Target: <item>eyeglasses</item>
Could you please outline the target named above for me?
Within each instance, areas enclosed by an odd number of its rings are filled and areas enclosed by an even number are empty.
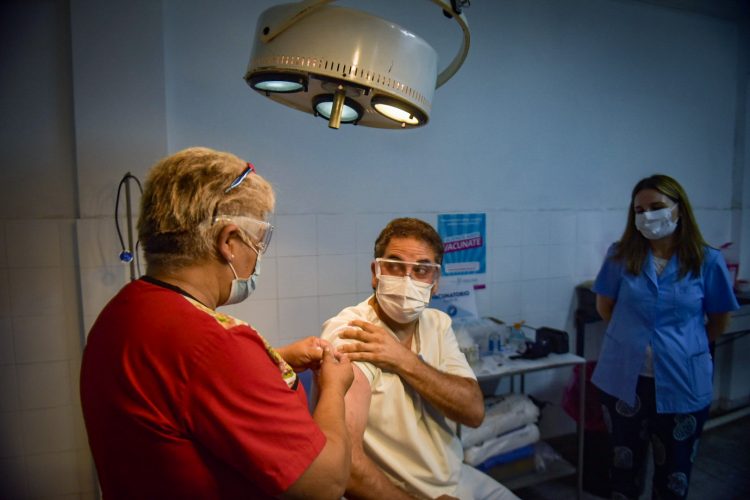
[[[255,173],[255,168],[250,162],[246,162],[246,167],[240,175],[234,179],[228,187],[224,191],[225,194],[229,193],[232,190],[240,185],[250,173]]]
[[[215,224],[219,222],[226,222],[235,224],[243,230],[248,236],[253,245],[257,245],[257,251],[260,256],[265,253],[270,243],[274,228],[270,223],[246,216],[234,215],[218,215],[213,217],[212,223]]]
[[[411,262],[392,259],[380,258],[376,258],[376,278],[382,275],[403,277],[408,276],[413,279],[425,283],[434,284],[437,280],[440,274],[440,264],[420,262]]]

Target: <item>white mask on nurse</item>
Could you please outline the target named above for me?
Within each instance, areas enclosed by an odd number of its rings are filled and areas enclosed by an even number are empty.
[[[409,276],[397,277],[399,276],[379,275],[376,293],[376,297],[379,305],[388,316],[398,323],[406,324],[416,320],[430,301],[433,284],[412,280]]]
[[[679,217],[672,217],[673,210],[677,205],[674,206],[656,210],[635,214],[635,223],[636,227],[644,237],[650,240],[656,240],[667,237],[673,234],[676,228]]]

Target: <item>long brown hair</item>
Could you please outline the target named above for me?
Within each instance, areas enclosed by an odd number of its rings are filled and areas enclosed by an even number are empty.
[[[697,224],[686,192],[676,180],[668,176],[660,174],[656,174],[638,181],[632,191],[626,226],[622,236],[616,248],[613,258],[624,263],[628,272],[635,275],[639,275],[647,258],[649,247],[649,241],[637,229],[635,225],[634,199],[639,192],[645,189],[652,189],[666,196],[678,204],[679,219],[674,235],[674,246],[678,258],[680,279],[688,274],[699,275],[704,256],[704,249],[707,244],[703,238]]]

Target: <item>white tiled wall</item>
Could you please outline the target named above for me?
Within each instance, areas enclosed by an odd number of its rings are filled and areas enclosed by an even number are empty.
[[[317,227],[317,254],[322,255],[332,255],[353,254],[357,251],[356,230],[356,219],[354,215],[320,215],[316,217]]]
[[[318,298],[314,296],[309,297],[287,298],[279,298],[279,331],[272,337],[276,343],[284,344],[297,339],[312,335],[317,335],[320,333],[319,324]]]
[[[106,304],[128,280],[130,271],[129,266],[119,261],[119,254],[122,249],[119,242],[115,228],[114,221],[110,218],[82,219],[76,221],[76,246],[78,250],[78,268],[81,291],[81,306],[84,324],[84,331],[88,331],[101,310]],[[145,272],[145,267],[140,270]]]
[[[59,314],[53,314],[15,318],[11,320],[13,336],[13,347],[16,363],[43,363],[68,360],[67,339],[60,334],[60,326],[65,324],[65,315]]]
[[[695,209],[695,216],[704,238],[709,244],[718,248],[723,244],[731,241],[731,223],[730,212],[726,210],[710,209]]]
[[[15,359],[13,345],[13,334],[11,326],[12,322],[9,314],[0,313],[0,366],[8,364],[13,364]],[[0,272],[0,283],[4,288],[7,283],[7,273]]]
[[[351,253],[350,254],[330,255],[320,255],[318,258],[318,295],[350,294],[355,293],[356,287],[357,268],[356,267],[357,259],[355,254]]]
[[[251,323],[271,342],[277,344],[317,334],[321,323],[342,309],[366,298],[372,292],[370,266],[375,238],[386,223],[398,214],[281,214],[274,217],[275,232],[268,253],[264,256],[257,291],[244,303],[226,307],[225,311]],[[577,284],[594,278],[609,245],[621,235],[626,218],[624,209],[620,211],[605,210],[569,211],[492,211],[487,213],[487,272],[486,289],[477,291],[478,312],[511,322],[523,320],[534,327],[543,325],[572,331],[572,316],[575,305],[574,289]],[[87,329],[98,312],[128,279],[127,268],[116,259],[119,248],[112,222],[104,218],[77,221],[80,268],[84,315]],[[720,240],[730,233],[729,211],[698,210],[700,223],[708,229],[705,236]],[[53,360],[61,346],[51,342],[34,354]],[[41,326],[55,321],[56,315],[49,313],[34,319]],[[419,217],[435,225],[437,213],[420,213]],[[55,304],[49,304],[46,309],[54,309]],[[19,270],[12,273],[20,279]]]
[[[74,271],[76,265],[75,228],[73,221],[58,219],[32,219],[0,222],[0,359],[0,483],[3,487],[0,495],[9,498],[41,498],[74,493],[77,498],[93,498],[94,484],[91,480],[91,464],[84,458],[88,453],[80,415],[78,396],[78,369],[81,351],[77,277]]]
[[[278,257],[278,297],[281,299],[316,296],[318,289],[318,257],[314,254],[309,255],[292,257]]]
[[[320,323],[343,308],[364,299],[371,291],[370,266],[374,241],[382,228],[396,214],[296,215],[287,214],[274,216],[275,233],[269,252],[264,257],[257,290],[246,303],[227,307],[226,311],[252,323],[272,342],[280,343],[315,334]],[[613,211],[541,211],[497,211],[487,213],[487,287],[477,294],[480,314],[498,317],[507,321],[526,320],[529,324],[571,329],[575,285],[595,276],[608,246],[621,235],[626,214]],[[103,219],[79,220],[77,226],[84,316],[88,327],[97,313],[127,279],[127,268],[117,261],[118,244],[111,221]],[[699,216],[716,240],[729,235],[729,216],[725,211],[699,211]],[[36,355],[53,359],[61,346],[50,343]],[[56,320],[51,312],[34,320],[41,325]],[[435,225],[436,214],[423,214],[419,216]],[[52,302],[45,308],[52,311],[57,306]],[[12,273],[20,281],[19,270]]]
[[[270,251],[275,251],[276,255],[280,257],[311,256],[317,255],[317,243],[318,237],[316,219],[315,215],[278,215],[274,217],[274,223],[275,229]]]

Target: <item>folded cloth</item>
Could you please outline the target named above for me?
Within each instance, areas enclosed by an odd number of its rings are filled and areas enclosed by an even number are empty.
[[[539,409],[526,395],[510,393],[490,400],[486,404],[485,419],[480,427],[475,429],[464,426],[461,429],[461,439],[464,449],[477,445],[487,440],[523,426],[529,423],[535,423],[539,416]]]
[[[525,426],[507,433],[485,441],[480,445],[474,446],[464,449],[464,462],[471,465],[477,465],[492,457],[501,453],[505,453],[538,441],[540,437],[540,433],[538,427],[534,424],[526,424]]]

